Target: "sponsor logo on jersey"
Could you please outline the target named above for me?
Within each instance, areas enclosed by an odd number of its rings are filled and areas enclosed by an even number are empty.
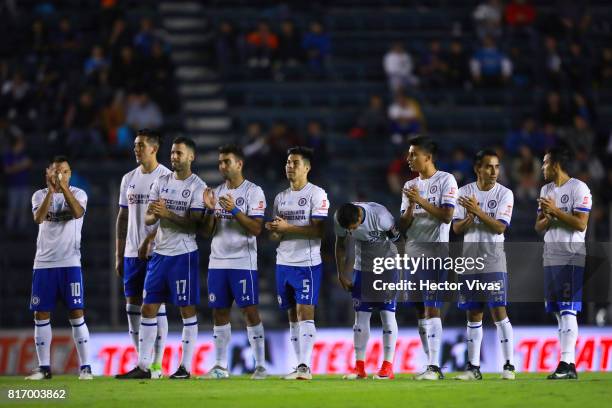
[[[261,209],[264,207],[264,201],[259,201],[258,208]]]

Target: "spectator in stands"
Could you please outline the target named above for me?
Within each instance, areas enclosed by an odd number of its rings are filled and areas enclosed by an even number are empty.
[[[543,153],[556,145],[559,139],[558,129],[556,128],[554,124],[550,123],[544,123],[541,131],[543,143],[542,142],[542,147]]]
[[[569,49],[569,53],[562,63],[565,74],[566,73],[569,84],[571,88],[578,91],[585,92],[590,89],[592,68],[591,59],[589,55],[585,53],[581,44],[577,42],[571,42]]]
[[[577,115],[573,117],[573,126],[561,134],[561,140],[567,144],[573,151],[583,150],[589,154],[593,151],[595,139],[595,135],[588,122],[581,116]]]
[[[306,55],[308,65],[311,72],[317,76],[322,76],[325,72],[331,53],[331,38],[324,30],[322,23],[318,21],[314,21],[310,23],[309,32],[304,35],[302,41],[302,47]]]
[[[528,146],[522,145],[519,149],[519,155],[514,159],[512,169],[512,178],[516,187],[514,189],[517,200],[523,201],[536,199],[538,195],[538,190],[541,171],[541,162],[533,154],[531,150]]]
[[[572,95],[571,106],[571,113],[572,117],[577,116],[581,116],[586,122],[590,124],[594,124],[596,120],[594,109],[591,102],[582,93],[577,92]]]
[[[411,171],[407,162],[408,150],[404,151],[391,162],[387,170],[387,181],[389,189],[394,195],[400,195],[402,192],[403,186],[406,181],[417,176],[418,174]]]
[[[546,100],[540,109],[539,120],[542,123],[550,123],[558,127],[563,127],[567,122],[567,117],[568,113],[566,108],[562,104],[561,98],[558,92],[552,91],[547,94]]]
[[[369,101],[369,105],[358,117],[356,125],[351,131],[349,136],[354,139],[360,139],[363,145],[369,145],[372,143],[378,143],[380,136],[387,134],[389,128],[389,124],[387,116],[385,112],[382,98],[378,95],[372,95]]]
[[[424,85],[433,88],[439,88],[445,85],[448,68],[445,57],[443,53],[440,41],[436,39],[431,41],[428,50],[423,53],[419,66],[420,77]]]
[[[520,128],[510,132],[507,137],[505,143],[505,148],[508,154],[513,155],[517,155],[522,146],[527,146],[534,152],[540,156],[544,151],[544,147],[545,143],[542,135],[538,130],[534,118],[528,115],[522,122]]]
[[[240,37],[236,32],[233,24],[227,20],[223,20],[219,25],[215,36],[216,40],[215,46],[217,63],[222,74],[227,75],[229,68],[241,62],[242,58],[239,45]]]
[[[269,174],[277,179],[282,179],[284,174],[283,170],[286,162],[286,152],[290,147],[300,145],[301,141],[292,129],[285,123],[281,121],[279,121],[272,124],[269,132],[268,143],[270,150],[268,165]]]
[[[390,89],[393,94],[401,91],[405,88],[418,85],[418,79],[413,73],[414,68],[411,56],[406,52],[403,46],[400,42],[396,42],[392,46],[389,51],[385,54],[383,62],[384,68],[389,84]]]
[[[105,148],[99,128],[101,127],[99,112],[94,102],[94,98],[91,92],[86,90],[81,93],[79,99],[78,103],[71,105],[66,113],[64,126],[68,131],[68,135],[67,144],[71,151],[72,157],[84,157],[99,156],[105,153]]]
[[[282,80],[288,75],[292,75],[292,70],[299,66],[304,61],[304,53],[301,44],[301,37],[291,20],[285,20],[281,23],[281,27],[279,35],[279,45],[277,55],[275,79]]]
[[[6,112],[8,118],[15,121],[19,124],[24,124],[27,120],[32,119],[36,116],[36,112],[32,103],[32,88],[30,84],[24,77],[23,72],[16,71],[10,80],[5,81],[2,85],[1,92],[2,105]]]
[[[482,40],[486,37],[499,38],[502,34],[502,5],[500,0],[489,0],[478,5],[472,15],[478,37]]]
[[[147,17],[143,17],[140,22],[140,30],[135,36],[133,42],[134,47],[138,53],[144,56],[150,56],[154,42],[160,40],[154,31],[154,25],[152,20]]]
[[[582,38],[589,30],[591,25],[592,19],[588,6],[585,2],[577,2],[574,0],[563,0],[556,6],[559,11],[559,17],[563,32],[567,38]]]
[[[463,87],[468,83],[470,74],[469,73],[469,62],[468,57],[463,48],[462,43],[458,40],[453,40],[450,45],[450,52],[446,62],[447,64],[447,84],[452,87]]]
[[[28,211],[31,194],[30,187],[30,170],[32,166],[32,162],[26,152],[25,140],[22,136],[12,137],[10,144],[10,148],[4,153],[2,162],[5,176],[7,191],[8,202],[5,215],[5,223],[6,231],[11,235],[15,235],[22,234],[26,229],[30,221],[29,211]]]
[[[111,31],[106,41],[106,47],[112,60],[119,58],[121,51],[124,47],[131,47],[134,37],[129,28],[124,18],[117,18],[113,23]]]
[[[164,113],[176,112],[178,108],[177,97],[175,94],[172,80],[173,66],[171,59],[165,52],[161,42],[157,41],[153,44],[151,57],[146,62],[146,75],[148,87],[147,87],[152,99],[158,104]]]
[[[246,40],[249,56],[248,65],[252,68],[260,68],[265,69],[269,68],[275,53],[278,48],[279,44],[278,36],[272,32],[268,23],[262,20],[258,25],[256,30],[247,35]]]
[[[114,147],[114,149],[119,151],[133,148],[132,140],[121,136],[126,134],[126,132],[121,133],[120,128],[126,124],[124,94],[121,92],[117,92],[112,99],[113,100],[102,109],[102,126],[109,144],[109,145]]]
[[[533,69],[533,58],[529,52],[529,54],[525,53],[523,48],[516,45],[513,45],[510,50],[510,59],[512,62],[512,81],[515,86],[520,86],[525,87],[529,85],[534,78]]]
[[[131,46],[126,46],[121,49],[120,58],[113,60],[110,71],[110,81],[113,86],[125,90],[129,91],[139,87],[143,79],[144,69],[139,60],[134,54],[134,50]]]
[[[96,45],[92,48],[90,57],[85,61],[84,66],[84,71],[86,76],[92,77],[96,75],[99,71],[107,69],[109,65],[109,60],[105,57],[103,47]]]
[[[464,185],[474,180],[473,174],[474,174],[473,166],[473,162],[468,157],[464,149],[460,147],[455,147],[451,153],[451,158],[448,164],[448,172],[452,174],[455,178],[459,186],[460,185]]]
[[[484,37],[482,47],[475,52],[470,62],[471,73],[473,81],[478,85],[484,87],[497,87],[506,83],[512,74],[512,63],[508,57],[501,51],[497,47],[494,41],[491,37]]]
[[[28,33],[27,46],[29,63],[35,64],[41,62],[44,57],[48,56],[50,49],[49,34],[47,28],[41,19],[36,19],[32,24],[30,32]]]
[[[319,121],[311,120],[307,124],[305,145],[313,149],[317,152],[316,155],[316,161],[321,165],[325,165],[328,160],[328,152],[327,139],[324,133],[322,125]]]
[[[270,149],[267,142],[267,138],[263,131],[262,124],[258,122],[253,122],[248,124],[246,134],[242,141],[242,145],[244,146],[243,151],[247,160],[249,160],[249,167],[255,166],[264,167],[262,166],[266,161]]]
[[[536,18],[536,8],[526,0],[513,0],[508,4],[506,5],[504,13],[506,23],[510,29],[515,29],[531,27],[534,23]]]
[[[540,54],[540,61],[538,65],[540,75],[542,80],[549,89],[558,89],[562,84],[562,60],[558,49],[557,40],[551,35],[545,37],[544,42],[544,48]]]
[[[77,31],[73,29],[71,21],[67,16],[60,19],[58,29],[53,36],[52,47],[56,54],[59,63],[62,67],[63,70],[67,70],[78,67],[80,60],[79,56],[81,45],[81,36]]]
[[[416,99],[409,97],[402,93],[396,96],[394,103],[388,108],[388,115],[391,126],[391,142],[398,145],[405,143],[408,138],[424,130],[425,120],[419,103]]]
[[[135,94],[129,95],[128,100],[126,114],[126,123],[130,126],[132,130],[142,129],[146,128],[156,130],[162,126],[163,122],[162,112],[156,103],[150,99],[149,95],[145,92],[141,92]]]
[[[602,50],[599,58],[597,62],[597,75],[600,87],[612,87],[612,47],[608,46]]]

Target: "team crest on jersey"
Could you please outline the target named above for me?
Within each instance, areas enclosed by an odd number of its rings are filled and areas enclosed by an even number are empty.
[[[353,300],[353,306],[356,308],[360,306],[361,302],[359,299],[355,298]]]
[[[279,295],[277,295],[277,300],[279,305],[282,305],[282,297]]]
[[[438,186],[434,185],[430,187],[430,194],[435,194],[437,191],[437,187]]]
[[[492,209],[496,207],[497,206],[497,202],[494,200],[489,200],[487,204],[488,208]]]
[[[36,296],[32,296],[31,300],[31,304],[35,306],[39,304],[40,302],[40,298]]]
[[[306,198],[302,198],[298,201],[298,205],[301,206],[305,206],[307,202],[307,199]]]
[[[236,204],[237,206],[241,206],[244,205],[245,201],[243,197],[240,197],[236,199]]]
[[[191,192],[190,190],[186,189],[184,191],[183,189],[182,196],[184,198],[188,198],[190,196]]]
[[[561,203],[565,204],[566,203],[569,201],[569,196],[567,194],[563,194],[565,195],[562,195],[561,199]]]
[[[215,302],[216,299],[216,295],[215,294],[211,292],[208,297],[210,302]]]

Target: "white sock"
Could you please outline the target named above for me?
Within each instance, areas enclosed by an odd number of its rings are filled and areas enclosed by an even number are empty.
[[[294,351],[296,359],[296,361],[300,362],[300,352],[299,329],[299,323],[297,322],[289,322],[290,337],[290,341]]]
[[[138,366],[144,370],[148,370],[152,363],[153,351],[157,330],[157,317],[147,318],[142,317],[139,329]]]
[[[180,365],[183,365],[188,372],[191,372],[191,368],[193,353],[195,349],[198,333],[197,316],[193,316],[189,318],[183,319],[182,344],[183,351]]]
[[[228,347],[231,337],[231,324],[230,323],[220,326],[213,326],[213,336],[215,347],[215,365],[222,367],[227,369],[228,367],[227,354],[228,356]],[[249,339],[250,342],[250,336]]]
[[[571,363],[575,363],[575,351],[578,334],[578,329],[577,318],[574,311],[563,311],[561,315],[562,326],[561,337],[561,360],[569,364]]]
[[[427,337],[427,341],[429,353],[429,365],[440,366],[439,355],[441,342],[442,332],[442,325],[441,318],[436,317],[434,318],[429,318],[426,327]]]
[[[495,322],[497,329],[497,335],[501,345],[504,361],[509,361],[513,366],[514,362],[514,349],[513,334],[513,330],[512,326],[508,317],[498,322]]]
[[[162,364],[165,347],[168,331],[168,322],[166,314],[166,309],[164,304],[161,304],[158,311],[157,318],[157,333],[155,342],[154,347],[154,355],[153,364]]]
[[[261,321],[258,325],[254,326],[247,326],[247,333],[252,352],[254,356],[256,366],[265,366],[265,342],[264,327]]]
[[[370,324],[371,312],[359,311],[355,311],[355,323],[353,327],[353,332],[355,355],[356,361],[365,360],[366,350],[370,335]]]
[[[43,366],[50,367],[50,350],[52,338],[52,332],[50,323],[50,319],[40,320],[35,320],[34,337],[35,341],[36,351],[38,358],[39,366]]]
[[[467,339],[468,359],[471,364],[475,366],[480,366],[480,357],[481,345],[483,336],[482,321],[477,322],[473,322],[467,321]],[[498,331],[499,334],[499,328]]]
[[[129,333],[135,348],[138,353],[139,347],[139,331],[141,316],[141,307],[138,305],[130,304],[126,304],[126,310],[128,322]]]
[[[89,332],[84,317],[81,317],[76,319],[69,319],[70,323],[72,327],[72,333],[74,341],[76,346],[79,359],[81,367],[88,365],[90,365],[89,359],[89,355],[88,351],[89,347],[88,343],[89,341]]]
[[[304,364],[310,368],[311,362],[311,357],[316,336],[316,328],[314,320],[305,320],[299,322],[299,327],[300,341],[299,339],[300,347],[300,360],[298,361],[298,365]]]
[[[561,347],[561,337],[562,325],[561,316],[559,312],[555,312],[554,314],[557,320],[558,326],[558,332],[557,334],[559,343],[559,347]]]
[[[398,327],[395,315],[395,312],[387,311],[384,310],[380,312],[383,334],[384,360],[393,364],[396,345],[398,333]]]
[[[429,358],[429,352],[427,340],[427,331],[426,327],[428,323],[427,319],[418,319],[418,331],[424,353],[426,354],[427,358]]]

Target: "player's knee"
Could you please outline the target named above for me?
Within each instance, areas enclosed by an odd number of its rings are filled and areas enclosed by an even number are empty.
[[[467,313],[467,315],[468,321],[473,322],[478,322],[482,321],[483,317],[483,312],[479,310],[469,310]]]
[[[142,305],[143,301],[142,297],[140,296],[128,296],[130,297],[126,297],[126,303],[131,305],[135,305],[139,306]]]
[[[436,318],[441,317],[441,313],[440,309],[433,307],[425,307],[425,318]]]
[[[298,322],[297,308],[295,307],[291,307],[293,308],[289,308],[287,312],[288,314],[288,320],[291,322]]]
[[[225,325],[229,323],[230,321],[230,309],[223,308],[223,309],[218,308],[214,308],[212,313],[213,317],[213,321],[214,325],[219,326]]]
[[[75,309],[77,310],[73,310],[69,311],[69,318],[71,319],[75,319],[80,318],[84,316],[84,312],[83,309]]]
[[[193,317],[196,315],[196,310],[195,306],[186,306],[180,308],[180,312],[183,319],[185,319]]]
[[[247,326],[253,326],[258,325],[261,321],[257,308],[254,306],[250,306],[246,307],[241,309],[241,310],[245,319]]]
[[[495,321],[499,321],[503,320],[508,317],[507,316],[507,312],[505,307],[497,307],[491,309],[491,313],[494,320]]]
[[[309,320],[313,320],[314,318],[314,306],[310,305],[298,305],[297,308],[297,320],[300,321]]]
[[[141,314],[143,318],[151,318],[156,317],[158,308],[159,308],[159,305],[151,304],[143,304],[141,308]]]
[[[51,312],[47,312],[35,311],[34,314],[34,319],[39,320],[45,320],[50,319]]]

